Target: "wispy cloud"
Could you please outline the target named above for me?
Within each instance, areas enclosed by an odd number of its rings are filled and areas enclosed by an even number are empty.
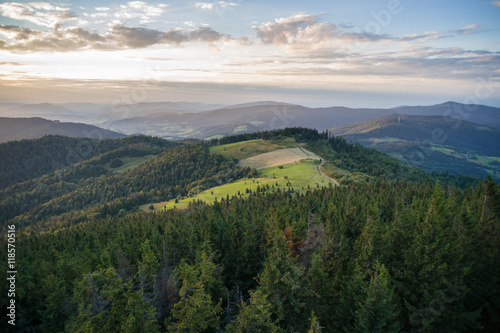
[[[0,66],[22,66],[22,64],[15,62],[0,62]]]
[[[13,2],[0,4],[0,12],[2,16],[17,20],[27,21],[39,25],[39,26],[52,27],[57,24],[72,20],[76,20],[76,16],[71,12],[67,5],[56,6],[46,2],[33,2],[25,4]]]
[[[219,1],[217,2],[199,2],[195,3],[195,7],[197,8],[210,10],[213,9],[223,9],[229,7],[236,7],[240,5],[237,3],[223,1]]]
[[[245,60],[239,59],[226,63],[228,67],[250,71],[257,71],[259,75],[271,77],[288,76],[306,77],[305,76],[315,77],[319,80],[341,77],[354,77],[364,79],[369,77],[388,78],[420,78],[473,80],[479,75],[487,76],[497,71],[497,64],[500,59],[500,52],[492,52],[480,50],[474,51],[455,47],[449,48],[435,48],[420,46],[408,46],[389,51],[383,50],[374,50],[369,53],[358,52],[346,50],[338,50],[330,48],[316,49],[307,49],[302,52],[285,56],[278,54],[264,57],[260,56],[249,57]]]
[[[492,1],[491,4],[497,7],[500,7],[500,1]]]
[[[481,32],[480,27],[479,25],[475,24],[470,24],[472,25],[468,25],[460,29],[447,31],[448,33],[460,35],[467,35],[475,33]],[[500,4],[500,1],[498,1],[499,2]]]
[[[142,1],[133,1],[128,3],[125,5],[120,5],[120,10],[113,14],[117,19],[129,19],[138,18],[141,24],[150,23],[156,21],[153,19],[161,16],[169,6],[165,4],[153,5],[147,3]]]
[[[407,34],[397,40],[401,41],[405,41],[403,42],[412,41],[425,42],[437,39],[446,38],[450,37],[450,36],[438,34],[440,33],[436,31],[428,31],[430,32],[425,32],[421,34]]]

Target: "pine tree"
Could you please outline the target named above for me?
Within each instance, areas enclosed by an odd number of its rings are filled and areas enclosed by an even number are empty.
[[[267,295],[267,298],[271,305],[270,310],[274,319],[281,323],[280,325],[288,329],[300,329],[307,319],[304,315],[305,304],[304,299],[308,297],[313,297],[314,293],[307,287],[303,278],[304,272],[304,268],[298,264],[297,259],[292,257],[292,253],[287,246],[286,239],[284,232],[280,230],[279,223],[273,216],[274,213],[271,210],[271,219],[269,222],[269,228],[268,241],[270,246],[267,255],[263,271],[258,276],[259,285],[258,290],[262,295]]]
[[[175,273],[182,282],[182,285],[179,291],[180,301],[174,305],[172,312],[172,319],[165,321],[169,331],[174,332],[201,332],[210,328],[215,329],[219,324],[221,310],[221,298],[217,302],[212,299],[212,294],[217,294],[217,289],[221,289],[220,282],[216,277],[217,266],[212,261],[213,255],[209,256],[203,251],[198,255],[197,262],[193,265],[188,264],[184,259],[175,270]]]
[[[384,265],[376,261],[374,272],[368,283],[364,283],[362,288],[363,294],[358,296],[355,302],[355,330],[358,332],[371,332],[375,333],[394,332],[400,332],[400,327],[397,318],[399,312],[394,292],[394,286],[391,285],[391,280],[388,272]]]
[[[314,312],[315,311],[312,311],[310,321],[311,323],[308,333],[320,333],[322,332],[321,328],[320,323]]]
[[[267,295],[263,294],[262,290],[259,289],[255,291],[250,291],[250,303],[241,302],[238,315],[232,323],[226,327],[226,332],[235,332],[239,333],[250,332],[283,332],[275,323],[272,318],[271,305],[267,299]]]

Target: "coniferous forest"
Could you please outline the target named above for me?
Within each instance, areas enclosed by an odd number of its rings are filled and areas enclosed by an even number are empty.
[[[28,154],[26,160],[15,157],[19,145],[32,150],[46,140],[54,140],[64,148],[76,143],[60,136],[0,145],[0,151],[17,163],[18,177],[14,170],[1,167],[0,216],[4,235],[12,224],[16,229],[16,332],[39,332],[498,332],[500,325],[500,188],[493,178],[479,179],[430,174],[408,166],[386,155],[313,130],[295,128],[225,138],[209,142],[181,144],[145,137],[105,140],[81,160],[54,169],[50,159],[40,162],[37,154]],[[364,179],[310,189],[300,194],[285,188],[269,193],[256,191],[245,198],[236,196],[221,198],[210,204],[198,201],[185,208],[149,213],[136,209],[140,205],[183,197],[254,174],[251,169],[238,166],[237,161],[209,151],[209,146],[255,139],[267,139],[286,136],[323,152],[343,170],[362,173]],[[122,173],[114,173],[106,166],[118,157],[156,155],[152,160]],[[1,297],[1,331],[8,331],[7,298]],[[7,258],[7,238],[2,236],[1,257]],[[43,170],[31,171],[33,163],[41,163]],[[43,154],[60,154],[60,148]]]

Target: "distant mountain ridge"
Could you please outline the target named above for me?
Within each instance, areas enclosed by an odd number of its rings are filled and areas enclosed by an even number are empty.
[[[159,110],[155,114],[144,112],[139,116],[112,121],[101,124],[103,127],[129,134],[138,132],[172,138],[182,138],[191,137],[203,139],[219,135],[228,135],[297,126],[312,128],[322,131],[334,127],[360,122],[395,113],[417,115],[430,115],[439,116],[444,119],[460,119],[449,122],[468,121],[489,126],[500,128],[500,109],[486,106],[476,105],[472,106],[449,102],[433,106],[399,107],[391,109],[355,109],[344,107],[316,108],[310,108],[299,105],[288,104],[276,102],[257,102],[253,103],[232,106],[203,112],[170,114]]]
[[[422,116],[439,116],[446,120],[452,118],[493,127],[500,128],[500,108],[481,105],[467,105],[451,102],[428,106],[401,106],[387,109],[379,108],[351,108],[339,106],[319,108],[312,108],[299,105],[273,101],[259,101],[235,105],[205,104],[190,102],[144,102],[133,104],[120,103],[114,104],[68,103],[52,105],[47,103],[31,105],[0,104],[0,115],[17,116],[36,116],[64,121],[75,121],[90,124],[129,135],[139,133],[173,139],[195,138],[205,139],[217,136],[286,128],[296,126],[312,128],[322,131],[331,128],[364,121],[395,113]]]
[[[30,118],[10,118],[2,117],[0,120],[0,142],[3,142],[26,139],[36,139],[48,135],[59,135],[71,137],[108,139],[111,138],[120,138],[126,135],[91,125],[79,123],[62,122],[49,120],[38,117]]]

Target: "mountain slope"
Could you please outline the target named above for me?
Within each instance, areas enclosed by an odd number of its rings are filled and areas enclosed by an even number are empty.
[[[390,154],[427,171],[449,171],[453,173],[461,173],[484,177],[488,171],[496,174],[495,159],[490,157],[491,162],[486,165],[478,165],[478,156],[500,157],[500,130],[495,128],[455,119],[445,118],[441,116],[421,116],[394,114],[362,122],[330,129],[332,134],[343,136],[348,139]]]
[[[42,177],[28,180],[0,190],[0,229],[8,221],[19,226],[27,226],[45,220],[50,227],[55,217],[73,223],[91,216],[117,215],[121,210],[127,211],[150,200],[167,200],[180,196],[184,196],[193,188],[210,187],[243,177],[251,169],[237,167],[236,162],[220,155],[209,154],[208,149],[200,144],[180,145],[157,138],[138,137],[149,141],[123,147],[86,159],[70,167],[46,174]],[[157,156],[136,167],[120,173],[108,169],[109,162],[115,159],[130,156],[144,156],[157,153]]]
[[[0,142],[27,139],[36,139],[48,135],[59,135],[73,137],[100,138],[101,139],[124,137],[126,135],[90,125],[79,123],[67,123],[56,121],[47,120],[42,118],[4,118],[0,118]]]
[[[0,189],[45,175],[61,169],[74,166],[88,159],[115,151],[129,152],[131,156],[141,156],[151,154],[157,154],[161,149],[176,145],[176,144],[157,138],[142,136],[131,136],[118,139],[109,139],[103,140],[83,138],[72,138],[61,136],[46,136],[42,138],[31,140],[11,141],[0,144]]]
[[[395,113],[411,115],[433,115],[447,118],[454,126],[463,120],[493,127],[500,128],[500,109],[482,105],[467,105],[451,102],[428,106],[402,106],[388,109],[372,108],[351,108],[338,106],[319,108],[311,108],[299,105],[270,101],[256,102],[232,105],[208,104],[189,102],[142,102],[134,104],[107,104],[75,103],[53,104],[48,103],[27,105],[11,104],[0,104],[0,115],[11,117],[31,117],[35,116],[63,121],[72,121],[90,124],[129,135],[139,133],[173,139],[193,138],[204,139],[217,136],[286,128],[298,126],[312,128],[322,131],[331,128],[364,121]]]
[[[143,112],[130,117],[101,124],[101,126],[128,134],[139,133],[177,138],[193,137],[203,139],[218,135],[229,135],[246,132],[253,132],[299,126],[316,129],[321,131],[326,129],[364,121],[395,113],[417,115],[435,115],[449,120],[449,123],[454,125],[466,120],[489,126],[500,127],[500,109],[478,105],[473,106],[450,102],[432,106],[401,107],[393,109],[373,109],[365,108],[355,109],[343,107],[313,108],[274,102],[257,102],[231,106],[216,110],[194,113]]]

